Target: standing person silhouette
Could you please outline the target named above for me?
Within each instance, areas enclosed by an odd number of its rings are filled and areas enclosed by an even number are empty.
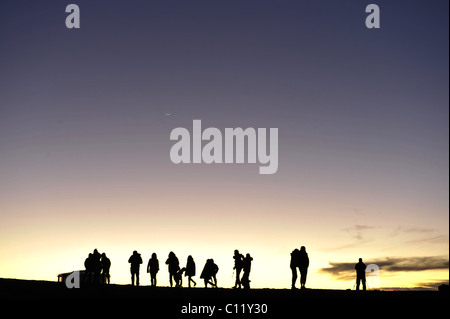
[[[102,253],[101,258],[101,265],[103,280],[102,278],[102,283],[105,283],[110,284],[110,270],[111,262],[109,258],[107,257],[105,253]]]
[[[240,289],[241,287],[241,281],[240,274],[243,267],[243,255],[239,253],[240,252],[236,249],[234,252],[234,257],[233,255],[234,263],[234,268],[233,268],[236,272],[236,279],[235,284],[233,288],[235,289],[238,288]]]
[[[195,283],[194,284],[194,288],[196,286],[196,282],[191,278],[196,275],[196,266],[192,256],[190,255],[189,254],[187,261],[185,273],[185,276],[189,277],[188,278],[188,287],[191,288],[191,282]]]
[[[93,252],[93,256],[94,282],[95,284],[99,284],[100,282],[100,275],[102,270],[101,259],[101,255],[96,248]]]
[[[295,249],[291,254],[290,266],[292,273],[292,284],[291,289],[296,289],[295,285],[298,277],[297,272],[297,268],[299,264],[299,255],[300,251],[297,249]]]
[[[215,287],[218,288],[217,274],[219,270],[219,268],[217,264],[215,263],[213,259],[211,259],[211,272],[214,284]]]
[[[147,269],[147,273],[150,273],[150,277],[151,285],[152,287],[156,287],[157,281],[156,276],[159,271],[159,261],[158,261],[156,253],[153,253],[151,257],[148,262]]]
[[[243,269],[244,273],[242,277],[242,284],[245,290],[246,289],[250,289],[250,281],[249,277],[251,269],[251,263],[253,259],[250,255],[248,252],[243,260]]]
[[[91,253],[90,252],[87,258],[86,258],[84,263],[86,271],[85,269],[85,273],[86,273],[85,281],[90,284],[93,282],[94,271],[93,268],[93,254]]]
[[[130,257],[128,261],[130,263],[131,281],[132,286],[134,286],[135,282],[135,277],[136,279],[136,285],[139,286],[139,276],[140,264],[142,264],[142,260],[141,256],[137,251],[133,251],[133,253]]]
[[[355,265],[356,275],[357,275],[356,284],[356,290],[359,291],[361,281],[363,285],[363,291],[366,291],[366,266],[363,262],[362,258],[359,258],[359,262]]]
[[[307,279],[307,275],[309,264],[309,259],[308,255],[304,246],[302,246],[299,252],[298,266],[299,268],[301,277],[300,278],[301,289],[305,289],[306,279]]]
[[[168,266],[169,276],[170,286],[173,287],[173,282],[174,280],[176,285],[177,283],[176,276],[178,272],[180,269],[179,265],[179,261],[175,254],[172,252],[170,252],[167,261],[166,259],[166,263]]]

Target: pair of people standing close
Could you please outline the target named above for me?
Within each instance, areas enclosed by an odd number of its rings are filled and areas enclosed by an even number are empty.
[[[188,256],[186,267],[180,268],[178,259],[174,253],[170,252],[167,260],[166,261],[167,266],[168,264],[169,276],[170,286],[173,287],[174,280],[176,287],[182,287],[182,280],[183,274],[188,277],[188,287],[191,287],[191,281],[196,287],[196,282],[192,278],[196,273],[196,266],[192,256]]]
[[[241,289],[241,285],[242,286],[246,289],[250,289],[250,281],[249,277],[251,269],[251,263],[253,259],[248,252],[245,257],[241,254],[240,254],[238,250],[234,250],[234,255],[233,257],[235,265],[233,269],[236,271],[236,277],[235,286],[232,288],[237,289],[235,288]],[[241,279],[240,274],[243,269],[244,273]]]
[[[297,272],[297,268],[299,268],[300,274],[300,279],[301,289],[305,289],[306,279],[307,279],[307,275],[309,264],[309,259],[308,255],[304,246],[302,246],[300,250],[296,249],[291,253],[291,259],[290,266],[292,273],[292,289],[296,289],[295,285],[298,277]]]

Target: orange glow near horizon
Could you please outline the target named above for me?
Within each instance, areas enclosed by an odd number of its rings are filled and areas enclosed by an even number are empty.
[[[157,252],[161,270],[158,275],[158,285],[169,286],[167,267],[164,263],[170,251],[174,251],[179,259],[181,268],[186,264],[187,255],[193,255],[198,272],[195,279],[200,287],[204,285],[199,276],[207,258],[213,258],[219,267],[218,279],[220,287],[232,287],[234,283],[233,274],[233,251],[238,248],[242,254],[250,253],[254,259],[251,272],[252,288],[290,288],[291,279],[290,262],[290,253],[295,247],[306,246],[311,260],[308,277],[307,286],[313,288],[352,289],[354,279],[340,280],[319,271],[335,261],[356,262],[361,255],[366,260],[384,259],[383,250],[377,251],[376,246],[385,244],[387,228],[368,230],[380,236],[378,241],[356,243],[349,235],[344,223],[339,227],[340,218],[336,217],[331,228],[325,226],[317,227],[316,214],[307,215],[304,211],[313,211],[317,205],[308,208],[304,205],[297,215],[291,212],[292,220],[286,220],[285,215],[276,213],[275,209],[289,212],[291,204],[279,199],[272,203],[266,202],[262,195],[260,203],[251,201],[222,203],[217,207],[217,197],[202,200],[200,209],[193,198],[188,201],[171,201],[162,197],[152,203],[152,213],[147,212],[146,201],[140,203],[135,199],[124,200],[121,205],[115,198],[109,205],[102,206],[99,202],[93,201],[75,205],[65,199],[58,203],[45,201],[21,204],[22,215],[16,212],[7,229],[2,229],[2,238],[9,238],[1,244],[2,263],[0,267],[0,277],[11,277],[25,279],[55,280],[58,273],[84,269],[84,260],[94,248],[106,253],[111,260],[111,283],[128,284],[130,280],[128,259],[134,249],[141,253],[144,262],[141,268],[141,282],[144,286],[150,282],[145,268],[152,252]],[[420,284],[449,280],[446,270],[410,272],[384,273],[381,268],[380,279],[381,287],[415,287]],[[398,250],[391,248],[391,254],[416,256],[420,247],[415,247],[411,252],[405,247]],[[425,246],[428,255],[445,255],[439,250],[431,251]],[[95,213],[77,214],[95,206]],[[236,211],[237,206],[245,209],[244,215]],[[348,247],[339,247],[341,242],[349,242]],[[31,214],[24,214],[28,210],[40,219],[33,219]],[[138,217],[133,219],[127,218],[127,214]],[[43,211],[37,212],[36,207],[42,207]],[[62,215],[60,207],[66,207]],[[411,240],[405,236],[402,241]],[[211,212],[214,208],[214,220]],[[353,275],[351,268],[349,274]]]

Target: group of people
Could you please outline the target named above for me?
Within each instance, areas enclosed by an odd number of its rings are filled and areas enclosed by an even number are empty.
[[[292,289],[296,289],[296,282],[298,277],[297,268],[299,269],[300,275],[300,288],[305,289],[306,282],[309,264],[309,259],[305,246],[301,246],[300,250],[296,249],[291,253],[291,257],[290,266],[292,273]],[[360,288],[360,284],[362,283],[364,292],[366,289],[366,266],[361,258],[359,258],[359,262],[355,265],[356,275],[356,290],[358,291]]]
[[[170,288],[175,284],[175,287],[182,287],[183,281],[183,275],[188,278],[188,286],[190,289],[192,283],[195,287],[197,284],[193,278],[196,274],[196,265],[193,257],[189,254],[185,267],[180,268],[180,263],[178,258],[174,252],[170,252],[165,263],[168,267]],[[235,288],[241,288],[241,284],[248,289],[250,288],[250,277],[251,262],[253,259],[249,254],[245,257],[236,250],[234,258],[235,260],[236,280],[236,284]],[[208,259],[201,273],[200,278],[204,280],[205,289],[209,285],[213,287],[218,287],[217,276],[219,268],[213,259]],[[140,266],[143,262],[140,254],[135,250],[128,260],[130,264],[131,280],[131,284],[139,286],[139,274]],[[160,270],[159,263],[156,253],[153,253],[147,264],[147,271],[150,275],[151,286],[157,286],[157,274]],[[241,270],[245,270],[241,280],[240,274]]]
[[[100,254],[96,248],[85,260],[85,281],[91,283],[110,283],[110,270],[111,262],[105,253]],[[193,257],[189,254],[185,267],[180,268],[179,260],[174,252],[170,252],[165,263],[168,267],[170,287],[182,287],[183,281],[183,275],[188,278],[188,288],[193,282],[194,288],[197,284],[193,278],[196,274],[196,265]],[[248,252],[245,256],[235,249],[233,258],[234,260],[234,265],[233,269],[236,277],[235,282],[234,289],[250,289],[250,276],[251,266],[253,259]],[[293,250],[291,254],[290,266],[292,273],[292,289],[296,289],[296,283],[298,276],[297,267],[300,273],[300,288],[305,290],[309,263],[309,258],[305,247],[303,246],[299,249]],[[213,259],[208,259],[201,273],[200,278],[204,280],[205,289],[209,285],[213,287],[217,287],[217,275],[219,268]],[[139,279],[140,265],[143,263],[141,255],[135,250],[129,259],[131,276],[131,286],[135,285],[139,286]],[[151,286],[157,286],[157,274],[160,270],[159,263],[156,253],[153,253],[147,264],[147,271],[150,275]],[[356,290],[359,290],[361,282],[364,290],[366,290],[366,267],[361,258],[355,267],[357,277],[356,284]]]
[[[89,253],[88,257],[86,258],[84,263],[85,269],[85,275],[84,280],[88,283],[110,283],[110,268],[111,264],[110,260],[105,253],[100,254],[97,249],[94,249],[93,253]]]

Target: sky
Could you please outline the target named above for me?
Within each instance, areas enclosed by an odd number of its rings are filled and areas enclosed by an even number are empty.
[[[161,267],[157,284],[169,286],[168,270],[164,263],[170,251],[174,251],[183,267],[189,254],[193,256],[197,266],[197,281],[207,258],[213,258],[219,267],[218,286],[233,286],[233,251],[253,256],[251,279],[254,288],[291,288],[290,252],[305,245],[310,261],[307,287],[315,288],[351,289],[355,280],[354,264],[360,259],[379,267],[378,280],[380,288],[434,288],[449,280],[449,8],[448,0],[419,1],[245,0],[50,1],[2,0],[0,5],[0,278],[56,280],[58,274],[84,268],[84,259],[96,248],[111,258],[111,283],[128,284],[130,280],[128,259],[134,249],[142,254],[141,284],[151,283],[145,269],[152,252],[157,253]],[[179,126],[191,131],[194,119],[202,120],[202,128],[278,128],[278,172],[270,175],[259,174],[259,164],[173,164],[169,155],[173,144],[169,133]],[[380,29],[367,29],[365,7],[372,2],[380,6]],[[80,7],[80,28],[66,28],[66,6],[73,3]]]

